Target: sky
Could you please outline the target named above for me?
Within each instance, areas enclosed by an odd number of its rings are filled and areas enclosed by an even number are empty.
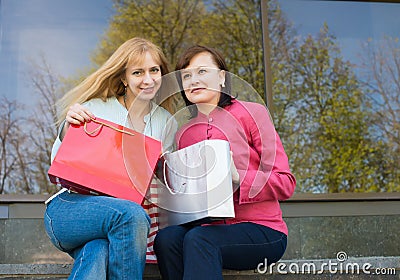
[[[0,86],[1,96],[26,102],[33,102],[32,95],[32,88],[29,88],[29,60],[39,62],[42,54],[56,74],[66,77],[72,76],[78,71],[90,65],[90,55],[96,47],[102,35],[107,29],[110,17],[113,15],[112,0],[0,0]],[[336,36],[346,58],[354,58],[359,51],[361,42],[365,42],[369,37],[379,38],[384,34],[394,37],[400,37],[400,4],[364,3],[348,1],[285,0],[279,0],[283,11],[296,27],[301,35],[316,34],[326,21],[332,33]]]
[[[5,96],[10,99],[29,100],[32,89],[28,89],[30,60],[39,62],[42,55],[55,72],[63,76],[70,76],[80,69],[90,65],[89,55],[95,48],[101,36],[107,28],[109,18],[112,14],[112,0],[0,0],[0,84],[1,96]]]
[[[384,35],[400,38],[400,3],[369,3],[357,1],[331,1],[301,0],[279,0],[282,10],[294,25],[299,33],[303,35],[311,34],[315,36],[326,21],[332,34],[336,36],[345,58],[357,63],[357,58],[360,53],[360,47],[368,38],[372,38],[376,41],[381,41]]]

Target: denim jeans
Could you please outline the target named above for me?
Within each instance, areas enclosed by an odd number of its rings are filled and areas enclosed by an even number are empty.
[[[287,236],[283,233],[264,226],[252,223],[241,223],[230,225],[217,225],[190,227],[182,226],[173,226],[165,228],[159,231],[156,237],[154,247],[158,262],[159,269],[163,279],[167,280],[192,279],[208,279],[212,280],[223,279],[222,274],[222,269],[243,270],[255,269],[261,263],[265,263],[269,264],[277,262],[283,255],[286,249],[287,241]]]
[[[147,237],[150,226],[150,218],[141,206],[130,201],[104,196],[83,195],[74,193],[64,192],[55,197],[47,206],[44,217],[45,229],[51,241],[58,249],[71,255],[74,259],[74,264],[69,279],[94,279],[98,280],[105,279],[117,280],[122,279],[142,279],[145,265],[145,259],[147,243]]]

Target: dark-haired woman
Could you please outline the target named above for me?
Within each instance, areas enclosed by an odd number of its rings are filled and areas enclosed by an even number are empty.
[[[182,95],[193,117],[176,133],[176,142],[178,150],[207,139],[221,139],[229,141],[233,160],[231,168],[232,180],[236,188],[233,194],[235,218],[228,219],[201,226],[171,226],[161,230],[157,235],[154,246],[161,274],[164,279],[222,279],[222,269],[246,270],[255,269],[261,263],[275,263],[282,257],[286,249],[288,229],[282,217],[279,201],[287,199],[293,194],[296,183],[295,178],[290,171],[286,154],[266,108],[261,104],[240,101],[230,96],[231,82],[225,61],[217,50],[202,46],[195,46],[186,50],[178,61],[176,70],[179,70],[178,80],[182,89]]]

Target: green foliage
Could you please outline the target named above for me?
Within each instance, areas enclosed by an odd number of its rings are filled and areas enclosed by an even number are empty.
[[[205,27],[206,11],[204,5],[201,1],[193,0],[166,0],[162,1],[152,0],[142,1],[114,0],[114,6],[116,13],[111,20],[109,28],[104,35],[97,50],[94,54],[93,59],[95,63],[100,64],[106,60],[118,46],[128,39],[134,37],[143,37],[150,40],[161,47],[172,65],[174,65],[177,57],[188,45],[199,43],[205,43],[204,32]]]
[[[282,132],[283,138],[288,147],[288,153],[292,168],[298,181],[297,191],[316,192],[350,192],[385,191],[389,189],[388,175],[383,166],[388,166],[385,162],[384,143],[375,141],[370,127],[371,123],[371,113],[365,105],[365,96],[360,83],[354,73],[352,65],[341,57],[340,50],[335,43],[335,38],[329,34],[328,26],[324,25],[316,37],[309,36],[301,42],[291,41],[287,38],[289,32],[274,33],[281,37],[277,42],[285,42],[286,47],[275,48],[274,59],[274,89],[277,94],[275,105],[278,109],[278,130]],[[291,55],[282,54],[282,49],[291,51]]]
[[[253,86],[256,91],[262,96],[264,92],[264,75],[263,62],[262,39],[260,11],[260,1],[254,0],[241,1],[233,0],[222,0],[218,1],[214,1],[214,7],[208,26],[213,38],[210,45],[219,49],[225,56],[231,72],[239,76]]]

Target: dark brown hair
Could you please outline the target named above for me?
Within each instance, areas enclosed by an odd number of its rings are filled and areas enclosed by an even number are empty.
[[[190,63],[191,59],[198,54],[203,53],[208,53],[211,55],[212,59],[219,69],[225,71],[225,86],[221,88],[221,95],[217,106],[223,108],[227,106],[232,104],[232,100],[235,98],[231,96],[231,79],[229,71],[225,61],[221,53],[217,50],[213,48],[200,45],[195,45],[185,50],[179,58],[175,68],[176,74],[181,91],[181,94],[185,102],[186,106],[189,106],[190,113],[193,117],[197,116],[197,107],[189,105],[195,105],[188,100],[183,89],[181,76],[179,70],[187,68]]]

